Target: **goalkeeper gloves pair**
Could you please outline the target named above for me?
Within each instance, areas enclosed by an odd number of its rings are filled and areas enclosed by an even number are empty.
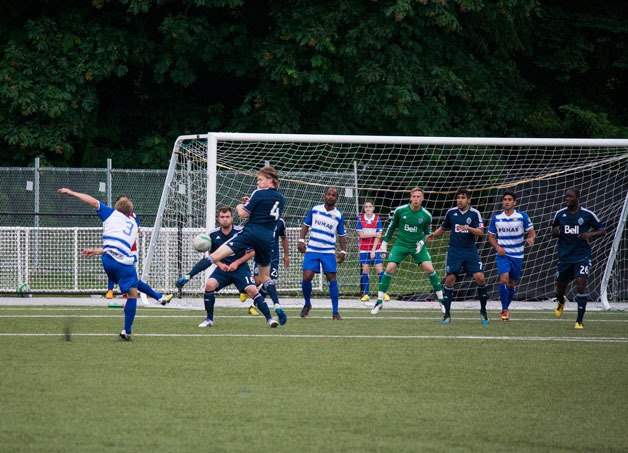
[[[417,254],[421,251],[425,244],[424,240],[421,240],[416,243],[416,249],[415,253]],[[380,253],[387,253],[387,248],[388,244],[386,241],[382,241],[379,250]]]

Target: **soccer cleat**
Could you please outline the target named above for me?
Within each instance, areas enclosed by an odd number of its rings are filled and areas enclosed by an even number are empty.
[[[438,299],[438,302],[440,306],[441,311],[444,315],[446,312],[446,310],[443,301],[444,303],[444,299]]]
[[[126,330],[123,329],[120,333],[119,336],[121,340],[126,341],[132,341],[132,339],[131,334],[127,334]]]
[[[564,309],[565,304],[557,301],[557,304],[555,310],[555,316],[556,318],[560,318],[562,316]]]
[[[248,294],[246,293],[240,293],[239,296],[239,298],[242,303],[246,302],[247,298],[248,298]]]
[[[335,313],[334,315],[333,313],[332,320],[342,320],[342,318],[340,314],[339,313]]]
[[[191,278],[190,275],[185,275],[176,280],[175,285],[178,289],[181,289],[186,283],[190,281]]]
[[[370,296],[368,294],[364,294],[361,298],[360,300],[365,303],[369,301],[370,300]]]
[[[371,314],[376,315],[382,310],[383,306],[383,302],[380,300],[378,300],[371,311]]]
[[[164,295],[159,301],[162,306],[169,304],[173,297],[173,294],[167,294],[169,295]]]
[[[287,321],[287,317],[282,307],[278,306],[275,307],[275,312],[278,318],[279,324],[281,325],[285,325]]]
[[[300,317],[305,318],[307,318],[312,307],[311,305],[304,305],[304,306],[301,312],[300,313]]]
[[[584,329],[583,323],[579,322],[576,322],[574,326],[575,329],[580,330]]]
[[[507,310],[502,310],[500,313],[500,319],[503,321],[508,321],[509,319],[509,311]]]
[[[202,328],[211,327],[214,325],[213,320],[207,318],[198,325],[198,327]]]
[[[113,290],[108,290],[105,296],[106,299],[112,299],[114,298],[114,294]]]
[[[275,320],[272,318],[268,320],[267,321],[270,328],[274,328],[278,327],[279,323]]]
[[[249,315],[258,315],[259,313],[257,309],[253,306],[251,305],[247,310]]]
[[[480,312],[481,316],[481,323],[484,325],[488,325],[490,322],[488,318],[487,312],[485,310],[481,310]]]
[[[384,293],[384,297],[383,301],[389,301],[391,300],[390,296],[386,293]]]
[[[439,322],[444,325],[447,325],[451,323],[451,316],[449,315],[444,315],[443,319]]]

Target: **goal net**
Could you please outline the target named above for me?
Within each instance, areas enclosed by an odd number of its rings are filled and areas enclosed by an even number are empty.
[[[628,196],[628,140],[520,139],[347,136],[217,133],[179,137],[175,143],[154,230],[148,248],[143,251],[143,277],[154,286],[174,290],[174,280],[203,256],[191,248],[192,236],[215,227],[216,209],[222,205],[233,207],[256,188],[256,173],[261,166],[272,165],[280,172],[280,188],[287,200],[284,216],[288,229],[290,267],[284,268],[281,262],[278,290],[300,292],[302,256],[297,252],[298,233],[311,206],[322,203],[326,187],[333,185],[339,188],[338,208],[345,214],[348,258],[339,266],[337,276],[343,297],[359,297],[360,273],[356,220],[366,199],[372,201],[386,228],[392,211],[409,200],[411,187],[422,187],[425,192],[424,207],[432,213],[434,230],[440,224],[446,211],[455,205],[455,191],[463,186],[472,192],[472,206],[479,210],[487,228],[491,216],[501,209],[501,195],[507,188],[518,194],[518,209],[528,213],[537,231],[536,245],[527,248],[522,278],[516,300],[543,300],[553,297],[556,262],[556,241],[551,238],[551,222],[556,211],[564,207],[563,196],[566,188],[575,187],[581,189],[581,205],[595,212],[606,225],[607,234],[593,242],[593,266],[590,278],[591,300],[628,298],[625,230]],[[389,292],[396,299],[431,300],[434,296],[425,273],[407,258],[396,271]],[[495,253],[485,237],[478,242],[492,299],[498,299]],[[444,267],[448,238],[447,234],[428,244],[436,270],[441,278],[445,278]],[[456,296],[463,299],[475,299],[475,287],[468,278],[459,279]],[[189,294],[202,291],[205,279],[197,278],[184,288]],[[371,270],[371,294],[377,293],[377,275]],[[314,288],[326,293],[326,286],[320,278]]]

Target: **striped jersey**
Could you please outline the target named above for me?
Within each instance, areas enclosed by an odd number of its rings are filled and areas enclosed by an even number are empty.
[[[494,214],[490,221],[489,230],[489,234],[496,235],[498,245],[504,248],[507,256],[515,258],[524,258],[524,237],[526,232],[533,228],[533,224],[526,213],[515,210],[509,217],[503,212]]]
[[[335,253],[336,241],[337,236],[345,236],[346,234],[344,223],[344,216],[341,211],[335,208],[328,212],[323,203],[314,207],[309,211],[304,220],[304,224],[310,227],[310,234],[306,251],[325,253]]]
[[[132,217],[127,217],[122,213],[100,202],[98,210],[96,211],[103,223],[103,250],[117,261],[123,264],[134,264],[137,259],[137,253],[132,249],[137,240],[138,226],[136,220]]]

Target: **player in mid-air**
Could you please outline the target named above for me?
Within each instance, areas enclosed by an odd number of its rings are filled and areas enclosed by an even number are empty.
[[[490,324],[486,308],[488,297],[488,293],[483,270],[483,265],[476,244],[478,239],[484,235],[484,225],[480,212],[471,206],[471,192],[466,189],[459,189],[456,193],[456,207],[449,209],[442,224],[432,233],[425,238],[429,241],[441,235],[446,231],[451,231],[449,241],[446,260],[446,274],[443,305],[445,310],[442,324],[449,324],[451,320],[451,304],[453,300],[453,292],[458,274],[463,267],[468,275],[472,275],[477,285],[477,291],[480,302],[480,312],[482,324]]]
[[[138,284],[138,278],[135,263],[136,258],[131,249],[137,238],[138,230],[136,221],[131,217],[133,210],[133,202],[127,198],[119,200],[112,209],[95,198],[89,195],[73,191],[67,188],[60,188],[57,192],[75,197],[84,203],[94,208],[103,223],[103,236],[102,261],[105,272],[120,288],[121,292],[127,296],[124,311],[125,316],[124,327],[119,335],[121,339],[127,341],[131,340],[132,327],[137,308]]]
[[[198,261],[188,273],[177,280],[175,284],[178,288],[182,288],[193,277],[213,265],[215,266],[206,283],[203,299],[207,318],[200,323],[199,327],[210,327],[214,325],[214,316],[215,294],[221,289],[231,284],[235,285],[239,291],[248,294],[264,315],[270,327],[277,327],[277,322],[271,316],[264,298],[258,291],[254,281],[247,261],[254,256],[255,252],[251,249],[240,249],[232,255],[226,257],[221,260],[214,259],[213,263],[209,258],[205,257]],[[234,237],[242,232],[243,227],[233,225],[234,216],[231,208],[223,205],[218,212],[218,222],[220,226],[209,233],[212,243],[210,253],[214,252],[222,245],[231,241]]]
[[[361,301],[367,303],[370,299],[370,265],[374,266],[378,276],[378,281],[380,284],[383,274],[383,260],[378,248],[381,237],[383,226],[380,216],[374,214],[374,204],[368,199],[363,206],[363,214],[358,215],[356,224],[356,228],[359,238],[359,259],[361,267],[361,273],[360,286],[362,295]],[[384,300],[390,300],[389,294],[384,294]]]
[[[320,272],[321,268],[327,279],[332,308],[332,320],[339,320],[343,319],[339,313],[339,286],[336,278],[337,262],[342,263],[346,257],[346,233],[344,223],[344,215],[336,206],[339,195],[337,188],[332,186],[325,191],[324,203],[313,207],[306,216],[300,232],[300,237],[298,245],[298,251],[305,254],[302,266],[303,270],[302,290],[305,304],[300,314],[301,318],[307,318],[312,307],[311,303],[312,283],[315,274]],[[336,244],[337,240],[341,249],[336,255]],[[306,246],[306,237],[310,231],[309,239]]]
[[[386,254],[388,243],[392,238],[395,231],[397,231],[397,237],[388,257],[388,262],[379,287],[378,298],[371,312],[373,314],[378,314],[383,307],[384,296],[388,289],[396,268],[409,254],[416,264],[421,266],[426,273],[435,292],[438,300],[442,303],[443,297],[442,287],[438,276],[433,266],[431,257],[425,243],[426,236],[431,233],[432,214],[422,206],[424,199],[424,191],[417,187],[410,190],[410,202],[395,209],[393,217],[380,246],[380,251]]]
[[[566,207],[556,212],[552,224],[552,238],[558,238],[557,252],[558,256],[558,264],[556,278],[556,296],[557,304],[554,315],[558,318],[562,316],[565,304],[565,296],[568,284],[575,279],[577,293],[575,298],[577,305],[577,317],[574,329],[583,329],[583,321],[588,300],[588,276],[591,271],[591,248],[588,240],[605,235],[605,226],[594,212],[582,207],[579,202],[580,194],[579,189],[569,188],[564,192],[564,200]]]
[[[276,223],[282,215],[285,204],[285,198],[279,190],[279,174],[272,166],[264,166],[257,173],[257,189],[249,196],[243,197],[243,203],[236,205],[236,211],[241,218],[249,218],[240,232],[207,256],[211,264],[224,259],[236,252],[252,248],[255,252],[254,259],[258,266],[260,280],[265,290],[273,301],[280,324],[285,324],[287,317],[279,302],[275,283],[270,275],[270,268]],[[257,306],[268,320],[266,303]]]
[[[509,306],[514,298],[516,287],[520,280],[524,256],[524,245],[533,246],[536,235],[533,224],[526,213],[515,209],[517,202],[516,194],[511,191],[505,191],[502,196],[502,212],[494,214],[490,222],[488,240],[497,252],[496,261],[499,278],[499,293],[502,309],[500,313],[500,320],[509,321]]]

